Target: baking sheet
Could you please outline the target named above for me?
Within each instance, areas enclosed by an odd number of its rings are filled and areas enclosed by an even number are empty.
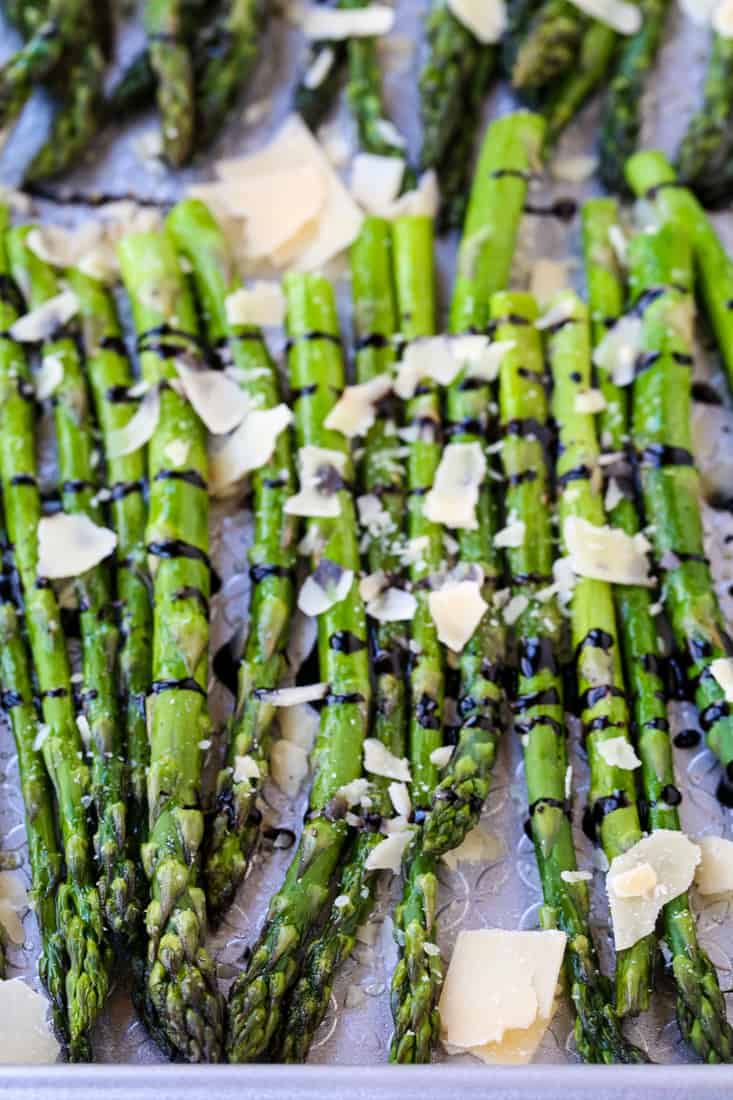
[[[395,958],[390,915],[400,883],[383,884],[370,931],[338,975],[328,1013],[313,1045],[310,1061],[325,1067],[314,1077],[292,1069],[256,1067],[219,1070],[215,1085],[221,1096],[308,1096],[368,1092],[371,1097],[389,1096],[394,1078],[366,1068],[356,1076],[324,1069],[352,1063],[374,1067],[386,1062],[391,1024],[387,990]],[[256,149],[286,115],[302,41],[284,12],[272,20],[254,83],[212,152],[175,177],[148,154],[158,126],[152,114],[121,133],[104,131],[88,160],[53,189],[58,196],[135,193],[140,199],[168,203],[179,197],[189,180],[210,178],[212,159]],[[447,961],[460,928],[495,927],[531,929],[536,926],[542,896],[532,848],[522,829],[527,811],[521,751],[516,738],[504,736],[482,825],[495,840],[496,857],[482,865],[442,870],[438,921],[440,947]],[[0,1092],[85,1096],[111,1091],[140,1097],[149,1087],[158,1097],[200,1095],[211,1080],[207,1070],[172,1068],[159,1075],[141,1070],[162,1060],[135,1016],[121,978],[93,1036],[96,1060],[103,1063],[130,1063],[141,1068],[138,1075],[63,1067],[56,1074],[40,1071],[0,1074]],[[555,1064],[554,1072],[489,1070],[466,1056],[447,1060],[452,1070],[401,1072],[399,1091],[407,1097],[491,1088],[504,1097],[526,1087],[524,1095],[569,1096],[582,1079],[584,1094],[623,1096],[635,1073],[617,1066],[612,1075],[587,1068],[568,1079],[561,1065],[575,1061],[568,1008],[559,1009],[536,1060]],[[658,72],[644,106],[644,142],[672,152],[693,105],[706,51],[706,35],[673,9]],[[248,592],[246,553],[250,525],[247,513],[215,506],[212,517],[212,558],[225,583],[212,602],[212,651],[241,628]],[[255,939],[268,898],[282,880],[290,853],[261,849],[237,900],[211,943],[225,989],[241,964],[243,950]],[[417,75],[421,59],[420,21],[426,5],[422,0],[397,0],[397,28],[383,52],[388,105],[413,154],[417,152]],[[692,835],[708,833],[733,837],[733,816],[714,799],[717,769],[711,752],[675,750],[685,829]],[[575,258],[569,278],[580,287],[579,225],[527,216],[514,269],[516,285],[524,283],[534,257]],[[628,1026],[629,1035],[659,1063],[683,1063],[690,1057],[679,1039],[669,983],[662,977],[650,1014]],[[27,875],[17,763],[7,728],[0,730],[0,833],[2,848],[16,853]],[[699,904],[699,938],[718,968],[723,990],[733,990],[733,923],[728,900]],[[38,94],[0,156],[0,182],[14,185],[49,123],[48,103]],[[643,1069],[646,1093],[659,1086],[671,1097],[684,1086],[685,1094],[717,1095],[723,1083],[733,1086],[731,1071],[691,1069],[683,1076]],[[733,516],[707,512],[711,555],[727,613],[733,615],[733,560],[727,560],[725,535],[733,532]],[[571,732],[579,865],[593,869],[593,852],[579,825],[588,786],[588,773],[576,732]],[[9,950],[9,973],[36,982],[37,935],[33,915],[25,915],[26,944]],[[598,110],[592,104],[562,140],[560,155],[591,151]],[[606,966],[613,963],[601,874],[596,874],[592,920]],[[274,788],[267,787],[269,818],[274,824],[299,828],[306,794],[290,807]],[[69,225],[90,214],[83,202],[36,203],[40,217]],[[443,311],[447,308],[455,250],[454,237],[438,244]],[[696,373],[711,380],[728,400],[717,361],[701,346]],[[139,24],[132,20],[121,35],[120,61],[132,55],[140,41]],[[232,703],[225,688],[212,678],[212,718],[217,721]],[[591,193],[592,185],[552,184],[543,187],[543,198]],[[346,330],[348,326],[348,278],[342,263],[334,271]],[[499,89],[487,103],[487,118],[512,108],[511,96]],[[353,144],[351,125],[343,108],[331,124]],[[725,215],[715,218],[729,245],[733,245],[733,219]],[[0,26],[0,47],[5,55],[18,40],[12,31]],[[733,417],[724,409],[720,427],[723,448]],[[677,712],[673,720],[687,729],[695,716]],[[220,746],[214,736],[210,764]]]

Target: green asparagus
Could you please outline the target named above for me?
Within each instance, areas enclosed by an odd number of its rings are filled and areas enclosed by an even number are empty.
[[[155,98],[157,79],[151,63],[150,50],[146,47],[133,57],[110,92],[105,104],[106,117],[111,121],[115,122],[137,113],[147,107]]]
[[[293,610],[293,582],[296,530],[294,520],[284,513],[285,502],[292,493],[292,465],[288,433],[282,432],[268,462],[251,474],[254,492],[255,538],[250,554],[253,594],[246,652],[240,666],[237,703],[230,729],[226,762],[217,779],[216,810],[208,827],[204,861],[207,901],[211,912],[219,917],[228,906],[244,876],[259,834],[260,815],[255,803],[267,775],[274,707],[259,698],[258,692],[276,688],[284,671],[284,651]],[[280,397],[277,375],[260,331],[254,327],[233,325],[227,319],[226,298],[238,285],[224,232],[204,205],[197,200],[186,200],[173,209],[167,224],[180,252],[192,266],[194,281],[203,310],[208,343],[241,372],[243,390],[260,409],[275,408]],[[257,762],[259,781],[235,777],[238,758],[250,756]]]
[[[355,578],[347,596],[318,617],[318,644],[321,678],[329,685],[314,754],[315,775],[309,798],[309,814],[297,851],[280,890],[274,896],[247,969],[235,980],[230,994],[227,1050],[230,1061],[242,1062],[260,1058],[275,1035],[283,1015],[285,997],[297,977],[302,949],[327,905],[330,884],[348,837],[341,799],[335,797],[340,788],[360,776],[362,745],[367,729],[371,695],[365,611]],[[322,482],[337,486],[338,518],[311,519],[308,531],[317,547],[313,562],[327,561],[344,570],[358,571],[359,555],[347,441],[341,433],[325,428],[324,422],[345,383],[333,290],[322,276],[291,274],[285,280],[291,385],[295,393],[296,431],[300,447],[318,447],[334,452],[333,464],[326,464],[321,473]]]
[[[376,775],[370,788],[369,826],[358,835],[350,856],[341,873],[337,895],[323,929],[307,950],[300,979],[295,986],[283,1030],[282,1058],[286,1061],[304,1061],[314,1034],[327,1009],[336,972],[352,952],[358,928],[365,922],[374,905],[377,874],[366,869],[366,859],[383,836],[373,827],[374,815],[390,816],[392,812],[387,780]],[[350,252],[355,323],[357,383],[364,384],[390,370],[395,356],[392,340],[397,326],[392,278],[390,225],[385,220],[368,217]],[[391,578],[400,576],[401,566],[393,541],[402,528],[404,512],[404,473],[398,451],[394,409],[376,421],[366,436],[360,483],[365,493],[377,495],[389,520],[389,532],[368,537],[367,562],[370,573],[382,571]],[[405,626],[403,622],[377,622],[371,634],[374,675],[374,717],[372,733],[397,758],[405,754],[406,696],[404,673]]]
[[[580,48],[583,35],[589,24],[589,19],[569,0],[547,0],[531,18],[524,37],[518,48],[515,60],[511,70],[511,80],[513,88],[521,92],[534,90],[548,84],[567,72],[574,66]]]
[[[232,105],[238,93],[249,77],[256,61],[258,42],[267,9],[265,0],[226,0],[221,11],[215,14],[211,23],[205,26],[197,44],[197,55],[203,55],[204,59],[196,74],[196,144],[209,144],[221,127],[223,118]]]
[[[640,29],[634,34],[623,39],[616,67],[610,83],[601,123],[600,146],[600,174],[607,188],[612,191],[624,191],[624,164],[637,147],[641,125],[641,108],[643,96],[661,41],[670,0],[640,0],[639,6],[642,19]]]
[[[733,721],[722,689],[709,671],[711,661],[729,654],[733,647],[720,609],[705,555],[699,506],[700,482],[692,457],[690,431],[692,300],[692,257],[689,243],[674,224],[636,236],[630,244],[630,288],[635,311],[642,319],[641,346],[633,392],[633,437],[639,452],[641,488],[657,564],[664,570],[663,598],[679,650],[688,655],[687,677],[695,696],[707,742],[725,768],[718,795],[730,803],[733,786]]]
[[[658,652],[658,628],[651,610],[652,596],[646,587],[619,585],[614,590],[627,682],[629,686],[642,769],[641,778],[651,828],[680,829],[680,821],[675,802],[675,774],[666,705],[665,687]],[[671,968],[677,983],[677,1015],[682,1035],[703,1058],[710,1062],[729,1061],[733,1053],[733,1039],[715,969],[699,944],[687,893],[668,903],[663,912],[665,939],[672,957]],[[597,319],[593,325],[594,342],[599,344],[609,324],[623,313],[624,289],[617,258],[609,240],[609,230],[619,222],[619,210],[613,199],[594,199],[583,207],[583,230],[585,263],[591,313]],[[607,407],[600,414],[599,425],[606,452],[611,455],[623,454],[629,425],[626,395],[602,366],[597,367]],[[615,484],[627,489],[610,512],[610,522],[632,536],[641,528],[629,482],[616,478]]]
[[[510,79],[518,52],[531,21],[543,4],[543,0],[507,0],[506,8],[507,14],[507,26],[500,47],[501,65],[503,74]]]
[[[694,190],[702,201],[711,205],[730,195],[731,179],[730,162],[733,151],[730,134],[731,121],[733,117],[733,39],[714,32],[704,85],[702,104],[692,117],[677,153],[677,169],[684,184]]]
[[[143,376],[148,385],[159,388],[160,414],[148,451],[150,501],[146,540],[154,587],[153,682],[147,705],[150,757],[148,780],[150,839],[142,848],[143,863],[150,882],[151,901],[146,914],[148,949],[147,993],[153,1026],[161,1030],[178,1056],[191,1061],[216,1061],[221,1054],[222,1008],[213,961],[203,945],[206,923],[205,895],[199,884],[199,862],[204,826],[201,808],[201,742],[209,732],[206,693],[208,670],[208,599],[210,591],[206,434],[194,410],[171,384],[176,377],[175,357],[196,365],[201,363],[195,309],[179,266],[173,243],[165,233],[148,232],[128,235],[120,242],[119,257],[123,280],[131,301]],[[186,444],[184,457],[176,462],[170,455],[171,444]]]
[[[570,123],[587,99],[604,80],[617,44],[617,34],[606,24],[599,21],[592,21],[584,32],[576,65],[549,93],[543,112],[547,120],[546,146],[549,150],[554,146],[563,130]]]
[[[185,33],[186,17],[184,0],[146,0],[145,22],[150,54],[150,62],[156,78],[157,98],[162,127],[163,147],[166,158],[173,167],[180,167],[190,158],[194,146],[196,116],[194,68],[190,44]]]
[[[515,628],[519,646],[519,674],[515,704],[515,732],[522,738],[530,809],[530,827],[543,889],[543,927],[560,927],[568,936],[564,969],[576,1015],[574,1031],[577,1049],[585,1062],[641,1062],[644,1057],[624,1040],[613,1005],[611,984],[601,973],[590,930],[588,888],[583,881],[566,881],[577,866],[572,834],[567,776],[567,754],[560,661],[563,649],[563,620],[551,585],[554,553],[549,500],[549,477],[546,454],[549,427],[541,340],[534,324],[538,317],[537,303],[527,294],[503,292],[492,296],[491,311],[497,338],[514,343],[503,359],[500,375],[500,411],[504,437],[502,459],[507,485],[507,513],[525,526],[522,546],[506,551],[513,596],[524,604]]]

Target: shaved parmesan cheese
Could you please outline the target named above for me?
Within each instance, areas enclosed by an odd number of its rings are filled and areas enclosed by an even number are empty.
[[[606,408],[606,401],[601,391],[597,389],[590,389],[576,394],[575,403],[575,412],[582,414],[594,414],[599,412]]]
[[[251,410],[235,431],[222,442],[212,447],[209,453],[209,485],[213,496],[224,496],[240,483],[247,474],[266,465],[272,457],[280,434],[292,423],[293,415],[287,405],[281,404],[273,408],[264,410]]]
[[[727,702],[733,702],[733,658],[728,657],[726,658],[719,658],[712,661],[709,666],[710,671],[716,681],[723,691]]]
[[[404,149],[406,145],[405,139],[391,120],[384,118],[379,118],[375,124],[375,128],[377,135],[381,141],[390,146],[400,149]]]
[[[483,929],[460,932],[449,966],[440,1001],[441,1030],[444,1040],[452,1047],[469,1049],[501,1041],[508,1031],[531,1028],[539,1018],[547,1023],[552,1016],[555,994],[565,949],[566,935],[559,931],[525,932]]]
[[[486,475],[486,459],[481,445],[476,442],[447,444],[444,448],[432,487],[425,497],[424,514],[431,521],[456,529],[476,530],[478,526],[476,515],[480,487]]]
[[[314,517],[335,518],[340,515],[340,504],[337,493],[342,485],[348,459],[343,452],[311,446],[306,446],[299,449],[298,456],[301,491],[287,500],[284,511],[288,514]]]
[[[640,8],[635,3],[630,3],[625,0],[570,0],[577,8],[594,19],[607,25],[621,35],[629,36],[637,33],[642,25],[642,16]]]
[[[366,210],[377,215],[384,213],[398,197],[402,184],[405,168],[405,161],[400,157],[358,153],[352,163],[351,192],[358,203]]]
[[[415,216],[436,217],[440,203],[440,195],[436,172],[431,169],[423,174],[419,179],[417,188],[403,193],[389,208],[382,212],[382,216],[387,217],[393,220],[403,216]]]
[[[615,384],[619,386],[629,385],[633,380],[636,359],[641,351],[643,327],[642,319],[635,315],[625,315],[618,320],[607,332],[596,348],[593,354],[593,363],[608,373]]]
[[[307,752],[299,745],[291,741],[281,740],[276,741],[271,749],[270,764],[272,779],[281,791],[288,797],[295,797],[308,774],[309,765]]]
[[[376,414],[376,405],[390,392],[392,385],[390,375],[381,374],[365,383],[346,387],[324,422],[327,429],[339,431],[348,438],[364,435],[375,422]]]
[[[608,765],[626,770],[632,770],[641,766],[641,762],[630,742],[620,736],[596,742],[596,749],[599,754]]]
[[[369,534],[375,537],[384,533],[392,528],[393,522],[389,514],[383,506],[379,497],[374,494],[366,494],[357,498],[357,506],[360,525],[368,530]],[[370,597],[363,594],[366,600]]]
[[[305,580],[299,592],[297,605],[304,614],[315,617],[329,610],[337,604],[343,601],[350,592],[354,579],[353,571],[344,569],[333,561],[323,558],[319,562],[313,574]]]
[[[502,616],[507,625],[512,625],[516,622],[529,606],[529,598],[525,595],[520,593],[511,598],[503,609]]]
[[[639,841],[623,854],[614,858],[607,875],[607,887],[616,947],[617,951],[628,948],[653,931],[659,913],[665,904],[686,891],[691,884],[695,870],[700,860],[700,849],[681,832],[660,829]]]
[[[619,263],[623,267],[628,267],[628,243],[626,235],[623,229],[620,225],[610,225],[608,232],[608,239]]]
[[[274,689],[270,691],[258,691],[258,698],[263,702],[269,703],[276,707],[292,707],[305,703],[322,700],[328,693],[329,687],[328,683],[318,683],[310,685]]]
[[[120,428],[111,430],[108,435],[107,452],[107,458],[112,459],[122,457],[133,453],[147,444],[154,434],[160,415],[160,391],[156,385],[145,394],[139,407],[127,424]]]
[[[303,77],[303,86],[311,90],[319,87],[327,77],[333,66],[335,59],[335,53],[333,49],[324,45],[323,48],[317,49],[315,58],[306,71]]]
[[[655,581],[650,575],[647,553],[651,545],[641,532],[631,537],[621,530],[606,525],[601,527],[575,516],[568,516],[563,524],[563,536],[570,560],[571,567],[575,574],[613,583],[639,585],[653,588]]]
[[[40,401],[46,400],[54,393],[64,378],[64,366],[63,359],[57,355],[48,355],[43,357],[41,367],[35,377],[36,398]]]
[[[396,814],[404,816],[405,818],[409,817],[412,810],[412,806],[407,786],[404,782],[391,782],[388,787],[389,796]]]
[[[591,872],[582,870],[568,871],[566,870],[561,872],[561,879],[570,884],[574,884],[593,880]]]
[[[453,746],[448,745],[437,748],[430,754],[430,760],[436,767],[441,768],[445,767],[449,762],[453,754]]]
[[[306,37],[312,40],[327,40],[334,41],[360,37],[374,37],[388,34],[394,26],[395,14],[393,9],[381,4],[369,4],[362,8],[329,8],[322,5],[309,7],[305,12],[302,21],[302,30]]]
[[[79,576],[100,563],[113,552],[117,544],[117,536],[113,531],[95,524],[85,515],[60,512],[50,516],[41,518],[38,527],[38,575],[50,580]]]
[[[701,895],[716,895],[733,891],[733,841],[716,836],[704,836],[695,840],[701,852],[701,860],[696,870],[695,885]]]
[[[227,296],[225,303],[227,319],[231,325],[250,325],[262,327],[283,325],[285,310],[285,298],[279,281],[255,281],[250,287],[242,287]]]
[[[336,797],[344,800],[349,807],[354,807],[359,805],[368,794],[370,787],[369,781],[364,778],[358,778],[339,788],[336,793]]]
[[[238,783],[251,780],[256,781],[260,780],[261,774],[259,766],[254,758],[249,755],[239,755],[234,757],[234,764],[233,777],[234,781]]]
[[[569,291],[561,294],[554,304],[535,321],[535,328],[541,331],[548,330],[574,319],[576,314],[577,299],[573,292]]]
[[[541,1043],[549,1026],[550,1020],[539,1017],[530,1027],[523,1029],[511,1029],[506,1031],[502,1040],[469,1048],[453,1047],[444,1040],[443,1045],[449,1054],[469,1054],[488,1065],[524,1065],[531,1062]]]
[[[444,336],[435,336],[416,340],[407,345],[394,384],[395,393],[402,399],[408,399],[412,397],[420,381],[429,378],[441,385],[449,385],[455,378],[462,366],[453,354],[450,339]]]
[[[494,861],[507,852],[502,838],[491,834],[487,834],[479,824],[468,832],[459,846],[445,853],[442,859],[451,870],[456,870],[461,863],[473,864]]]
[[[480,583],[473,581],[446,582],[439,590],[430,592],[428,599],[430,613],[437,629],[439,640],[454,652],[461,652],[472,636],[488,606],[482,597]]]
[[[407,783],[411,782],[411,776],[409,762],[404,758],[398,758],[388,750],[382,742],[375,738],[367,738],[364,742],[363,751],[364,761],[364,770],[373,774]]]
[[[524,522],[519,520],[515,520],[502,529],[498,531],[494,537],[494,545],[498,548],[518,548],[522,546],[525,540],[526,526]]]
[[[21,317],[10,327],[10,334],[13,339],[21,343],[40,343],[49,338],[65,325],[79,312],[79,302],[73,291],[66,290],[45,302],[40,306]]]
[[[487,337],[475,334],[453,337],[452,342],[453,355],[466,370],[465,378],[475,378],[488,382],[495,381],[505,355],[516,346],[514,341],[501,341],[489,342]]]
[[[241,424],[251,406],[250,399],[243,389],[223,371],[205,369],[191,360],[187,361],[182,357],[174,362],[187,399],[210,433],[217,435],[227,434]]]
[[[22,945],[25,941],[25,933],[21,919],[21,914],[28,910],[30,903],[24,880],[18,872],[12,871],[0,872],[0,923],[9,941],[18,946]]]
[[[52,1032],[49,1020],[49,1004],[46,997],[34,991],[20,978],[0,982],[0,1064],[43,1065],[56,1062],[60,1053],[60,1047]]]
[[[580,155],[563,157],[554,161],[551,167],[551,171],[554,178],[561,181],[571,183],[579,183],[584,182],[592,177],[596,171],[597,160],[594,156]]]
[[[320,719],[317,711],[306,703],[302,703],[280,709],[277,720],[281,738],[296,743],[309,753],[313,746],[318,731]]]
[[[498,43],[507,27],[507,14],[504,0],[448,0],[448,8],[456,18],[460,22],[483,44]]]
[[[176,467],[182,467],[185,463],[188,457],[190,450],[190,444],[182,440],[173,440],[164,448],[163,453],[166,458]]]
[[[546,258],[540,258],[533,263],[530,282],[530,292],[536,299],[542,309],[546,309],[559,292],[567,288],[568,282],[568,262],[559,262]]]
[[[366,870],[388,870],[394,873],[399,873],[404,854],[413,836],[413,829],[404,829],[388,836],[374,847],[367,858],[365,865]]]
[[[415,614],[417,607],[417,601],[413,594],[396,587],[391,586],[378,592],[367,601],[366,608],[367,614],[376,620],[382,622],[411,621]]]
[[[721,0],[714,10],[711,23],[714,31],[718,34],[725,38],[733,37],[733,0]]]
[[[604,507],[607,513],[611,513],[624,498],[624,494],[619,483],[615,478],[611,477],[608,482],[608,485],[604,501]]]

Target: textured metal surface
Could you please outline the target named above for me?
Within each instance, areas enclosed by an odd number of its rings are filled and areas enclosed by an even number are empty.
[[[570,1017],[566,1009],[559,1010],[533,1067],[517,1071],[482,1067],[469,1058],[452,1058],[445,1066],[410,1071],[375,1068],[386,1062],[391,1020],[387,992],[395,955],[389,916],[399,885],[385,883],[372,922],[373,943],[360,943],[337,979],[329,1012],[310,1055],[321,1068],[250,1067],[209,1069],[154,1066],[161,1056],[133,1015],[124,986],[116,989],[99,1023],[94,1044],[97,1061],[137,1066],[5,1071],[0,1075],[0,1096],[69,1097],[200,1097],[213,1088],[222,1099],[367,1096],[379,1100],[399,1094],[405,1100],[443,1096],[554,1097],[655,1095],[717,1097],[733,1089],[733,1070],[696,1068],[594,1070],[564,1064],[576,1061],[569,1035]],[[518,741],[507,735],[503,741],[482,826],[495,840],[495,857],[481,865],[441,871],[439,942],[446,960],[461,927],[535,928],[541,896],[532,848],[523,831],[527,803]],[[206,157],[177,179],[139,152],[156,122],[150,117],[121,134],[102,134],[93,162],[83,165],[56,190],[134,192],[139,196],[168,202],[179,194],[186,179],[211,175]],[[659,79],[645,106],[645,140],[672,150],[692,104],[690,72],[699,72],[706,38],[673,12]],[[294,72],[299,36],[283,19],[274,20],[250,102],[266,102],[262,120],[252,127],[242,112],[227,128],[212,156],[241,152],[257,145],[287,111],[290,91],[281,74]],[[248,587],[245,564],[249,521],[246,511],[216,507],[212,521],[213,560],[225,583],[212,602],[212,650],[243,630]],[[237,902],[212,940],[224,989],[238,969],[245,946],[255,938],[268,898],[283,876],[290,853],[261,849]],[[396,120],[416,149],[416,77],[420,54],[409,49],[418,40],[422,0],[398,0],[397,44],[384,51],[388,93]],[[676,752],[684,825],[689,833],[733,836],[733,818],[715,800],[716,766],[710,752],[702,748]],[[527,216],[515,268],[515,283],[525,283],[534,257],[572,258],[570,280],[580,283],[578,226]],[[628,1029],[656,1062],[679,1064],[688,1060],[677,1033],[669,987],[662,977],[652,1012]],[[7,729],[0,731],[0,845],[17,855],[27,872],[16,761]],[[697,898],[700,938],[718,968],[724,990],[733,989],[733,916],[729,900],[702,905]],[[42,137],[46,108],[40,96],[0,158],[0,181],[14,183],[28,154]],[[708,512],[711,555],[727,612],[733,611],[728,589],[733,579],[733,552],[729,558],[725,535],[733,532],[733,516]],[[9,950],[10,972],[34,981],[37,941],[33,915],[25,916],[26,944]],[[593,918],[606,966],[613,962],[601,873],[595,874]],[[267,788],[270,822],[299,828],[305,795],[291,807],[274,789]],[[597,110],[592,106],[563,142],[564,152],[590,151]],[[571,728],[577,823],[588,787],[587,765]],[[39,204],[42,217],[71,224],[88,215],[83,205]],[[455,241],[440,244],[440,274],[447,305]],[[227,691],[212,678],[212,724],[232,705]],[[718,367],[702,350],[696,370],[726,392]],[[593,867],[593,851],[578,826],[576,830],[581,866]],[[543,196],[582,195],[584,186],[548,185]],[[348,326],[348,282],[337,272],[345,322]],[[138,33],[134,28],[124,34],[122,56],[131,54]],[[508,109],[508,96],[499,92],[489,106],[492,113]],[[733,427],[733,417],[724,411],[720,446],[727,451],[724,429]],[[733,220],[722,216],[718,224],[733,243]],[[688,728],[692,716],[676,714],[675,719]],[[212,733],[211,763],[220,745]],[[332,1067],[358,1063],[357,1072]],[[2,42],[7,51],[14,40],[6,34]],[[343,134],[351,136],[343,111]]]

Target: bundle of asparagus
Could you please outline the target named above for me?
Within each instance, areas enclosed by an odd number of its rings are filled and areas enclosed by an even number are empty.
[[[733,90],[733,38],[714,32],[704,83],[702,103],[691,119],[677,153],[677,165],[681,180],[694,191],[706,205],[717,205],[729,198],[733,185]]]

